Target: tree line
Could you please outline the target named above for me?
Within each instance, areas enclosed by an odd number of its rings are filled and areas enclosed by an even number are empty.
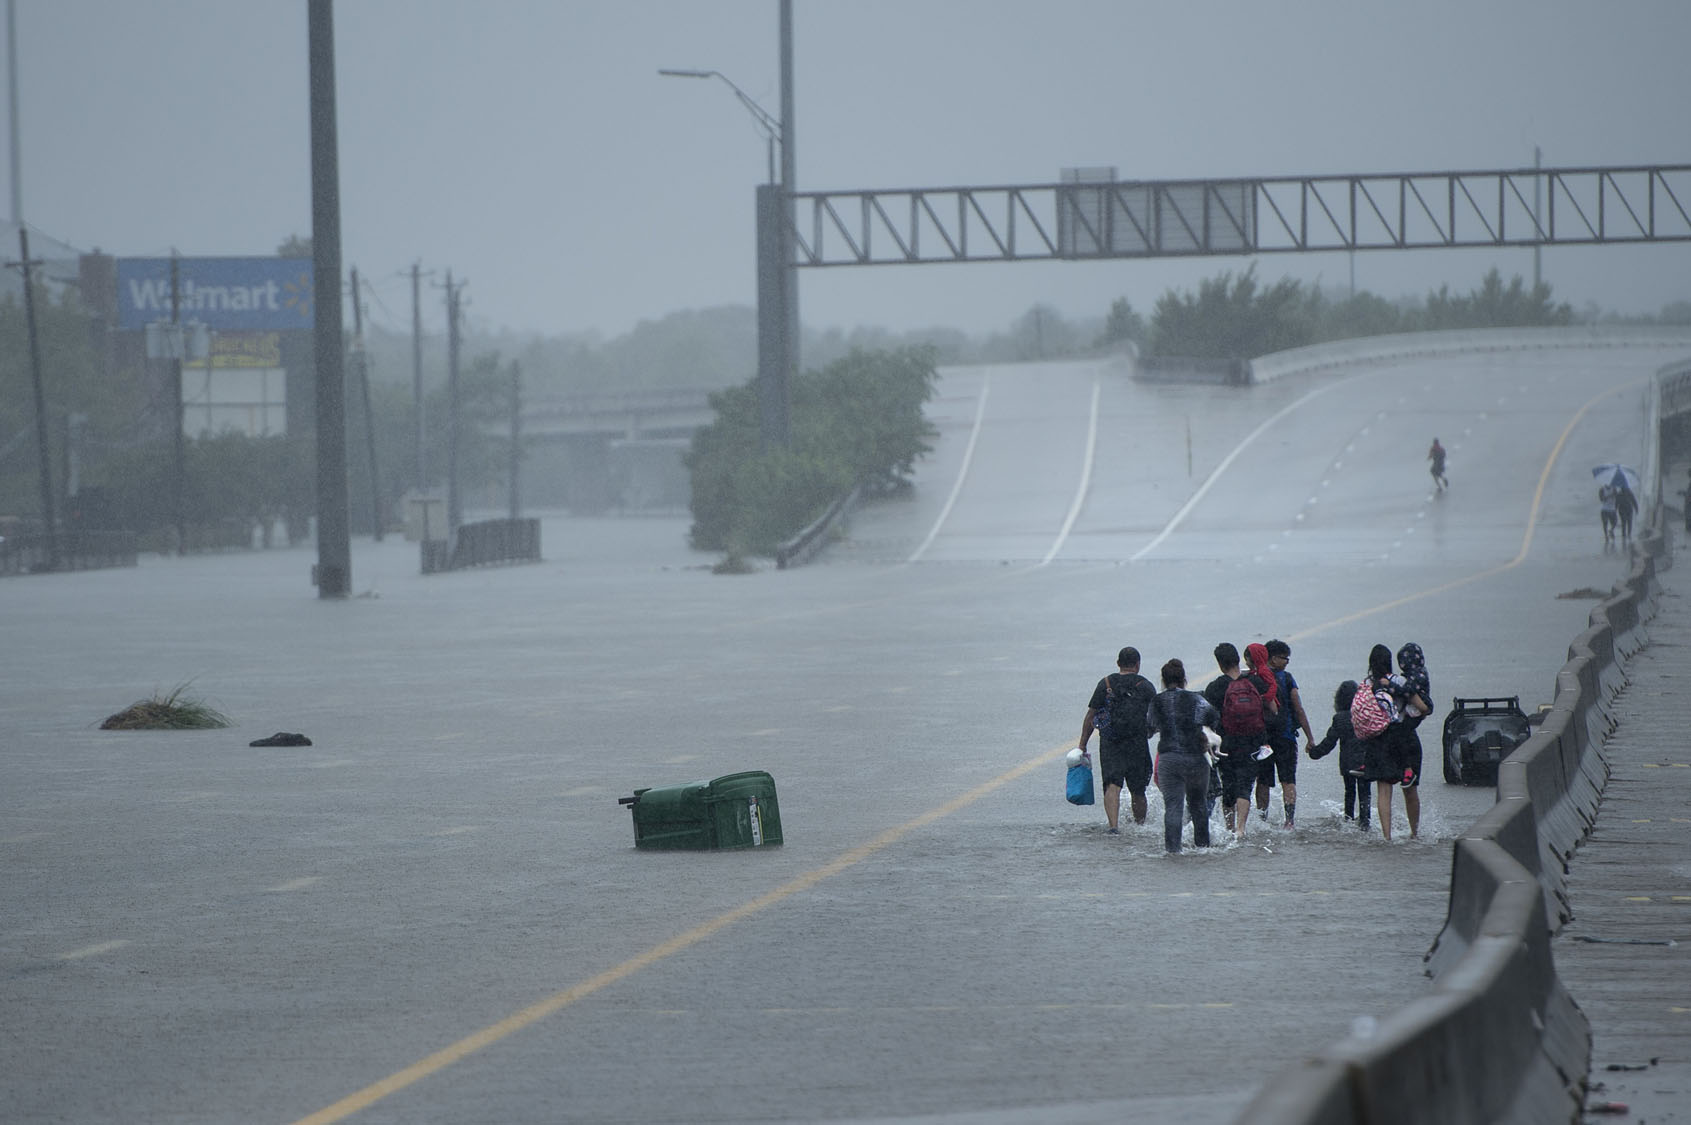
[[[804,356],[812,369],[793,384],[795,442],[789,451],[767,455],[756,451],[756,398],[744,375],[756,369],[755,315],[744,307],[690,310],[642,324],[618,338],[521,336],[468,326],[460,388],[459,464],[462,487],[488,494],[503,482],[511,451],[501,432],[510,408],[511,364],[520,364],[525,395],[612,393],[634,389],[717,387],[717,419],[688,454],[694,489],[694,542],[714,550],[756,550],[782,538],[850,482],[862,479],[872,489],[896,488],[926,445],[919,411],[937,365],[1095,355],[1131,342],[1145,354],[1241,358],[1333,339],[1445,328],[1562,324],[1599,319],[1554,300],[1550,286],[1505,280],[1494,269],[1466,293],[1442,287],[1421,299],[1390,301],[1365,291],[1340,297],[1291,278],[1265,284],[1253,267],[1204,280],[1192,291],[1165,291],[1147,317],[1120,298],[1097,321],[1072,321],[1039,304],[999,333],[977,338],[948,328],[902,333],[870,328],[804,333]],[[175,508],[172,403],[158,381],[108,377],[106,329],[88,314],[72,289],[50,297],[43,289],[37,307],[54,477],[61,496],[74,470],[80,499],[65,506],[65,519],[159,536],[170,525]],[[404,492],[444,480],[447,413],[444,345],[438,334],[424,338],[425,466],[417,474],[410,334],[373,324],[366,335],[378,480],[373,497],[361,397],[348,394],[349,513],[356,531],[369,531],[372,509],[391,512]],[[207,436],[187,443],[184,501],[188,520],[203,525],[285,526],[291,538],[304,535],[314,503],[314,450],[306,433],[282,437]],[[40,503],[28,345],[21,301],[0,300],[0,517],[34,516]],[[1678,301],[1643,322],[1691,325],[1691,303]]]

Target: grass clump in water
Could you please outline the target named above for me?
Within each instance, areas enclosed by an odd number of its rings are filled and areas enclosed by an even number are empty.
[[[155,694],[152,698],[139,701],[105,719],[99,728],[105,730],[180,730],[225,728],[232,725],[227,717],[202,701],[184,697],[187,685],[181,685],[167,695]]]

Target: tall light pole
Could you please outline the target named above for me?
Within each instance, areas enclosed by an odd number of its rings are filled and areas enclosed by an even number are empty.
[[[756,191],[756,230],[758,349],[758,380],[761,415],[761,445],[767,449],[787,446],[790,438],[790,383],[799,367],[798,288],[794,251],[792,194],[795,183],[793,128],[791,0],[780,0],[781,119],[775,118],[719,70],[660,68],[661,76],[720,80],[727,85],[765,133],[768,156],[768,181]],[[778,142],[781,151],[779,181],[776,174],[775,148]]]
[[[21,226],[23,222],[23,208],[21,178],[21,164],[19,130],[19,106],[17,44],[15,0],[7,0],[6,16],[7,22],[9,132],[9,150],[11,209],[12,220]]]

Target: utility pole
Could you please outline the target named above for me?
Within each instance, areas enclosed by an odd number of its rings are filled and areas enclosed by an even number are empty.
[[[33,266],[40,263],[30,258],[26,228],[19,222],[20,261],[6,264],[22,269],[24,300],[35,410],[35,418],[42,511],[48,558],[48,570],[56,571],[61,568],[51,470],[47,418],[33,289]]]
[[[521,412],[521,374],[519,361],[512,359],[510,366],[510,434],[509,467],[509,517],[513,520],[519,519],[520,513]]]
[[[354,266],[350,271],[354,321],[353,351],[361,392],[369,470],[369,485],[371,492],[371,508],[373,535],[375,541],[380,542],[383,537],[382,506],[370,390],[369,361],[362,334],[361,300],[358,271]]]
[[[183,356],[185,345],[180,319],[180,273],[179,258],[173,249],[170,269],[171,295],[170,366],[173,436],[173,513],[178,557],[186,554],[185,412],[183,389]]]
[[[419,492],[428,486],[425,452],[426,442],[425,410],[422,374],[420,280],[420,262],[414,262],[411,273],[413,324],[412,355],[414,407],[414,423],[415,487]]]
[[[341,247],[332,0],[308,0],[308,46],[314,282],[314,345],[316,404],[318,562],[313,573],[320,599],[346,598],[352,582],[347,490],[344,349],[341,296]]]
[[[448,392],[447,491],[447,510],[448,538],[454,538],[461,523],[461,506],[459,489],[458,466],[460,410],[460,356],[461,346],[460,323],[461,292],[464,282],[454,285],[451,273],[449,269],[446,276],[446,293],[448,324]]]

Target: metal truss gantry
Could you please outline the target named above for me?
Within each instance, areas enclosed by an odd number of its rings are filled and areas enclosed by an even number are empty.
[[[794,192],[794,265],[799,267],[1025,260],[1079,260],[1260,254],[1275,252],[1594,245],[1691,241],[1691,165],[1630,166],[1162,181],[1095,180],[1016,186]]]

